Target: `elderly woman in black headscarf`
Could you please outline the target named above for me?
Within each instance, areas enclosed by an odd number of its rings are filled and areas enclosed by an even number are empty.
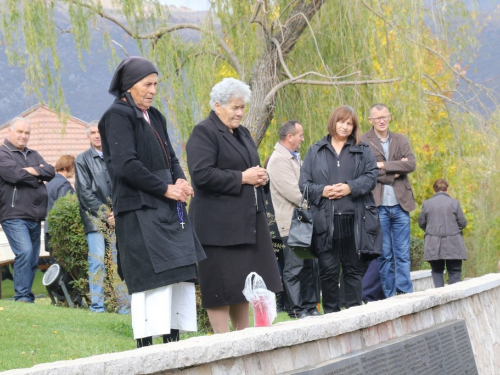
[[[131,306],[133,331],[138,347],[152,345],[152,337],[163,335],[164,342],[178,340],[179,331],[197,331],[194,281],[197,277],[196,263],[204,259],[205,255],[188,219],[184,203],[189,196],[193,196],[193,190],[186,179],[167,134],[165,117],[152,105],[157,92],[158,72],[151,62],[141,57],[129,57],[122,61],[114,74],[109,91],[116,99],[100,120],[99,126],[104,156],[112,183],[112,201],[115,218],[117,244],[121,269],[129,291],[132,295]]]

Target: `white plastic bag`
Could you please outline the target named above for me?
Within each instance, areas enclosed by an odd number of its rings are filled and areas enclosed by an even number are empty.
[[[254,315],[254,327],[264,327],[271,326],[273,321],[277,315],[275,298],[275,294],[268,290],[261,276],[259,276],[256,272],[252,272],[247,276],[243,293],[246,299],[251,303]]]

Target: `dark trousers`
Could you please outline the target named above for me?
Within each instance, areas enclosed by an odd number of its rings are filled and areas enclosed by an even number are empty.
[[[370,302],[385,299],[386,297],[384,293],[380,278],[379,268],[379,264],[378,259],[375,259],[370,262],[367,270],[363,278],[362,282],[363,286],[362,295],[363,302]]]
[[[436,288],[443,287],[444,285],[444,278],[443,273],[446,265],[448,276],[448,283],[453,284],[460,281],[461,277],[462,261],[461,259],[456,260],[454,259],[447,259],[445,260],[441,260],[429,261],[432,271],[432,276],[434,284]]]
[[[283,285],[283,280],[284,258],[284,245],[281,238],[278,240],[272,239],[274,251],[275,251],[278,267],[281,279]],[[277,312],[282,312],[284,311],[288,312],[290,306],[287,294],[285,290],[284,285],[283,287],[283,291],[276,293],[276,300]]]
[[[289,304],[289,308],[288,312],[290,317],[296,317],[302,313],[314,310],[319,302],[318,286],[319,282],[317,261],[312,259],[301,259],[296,256],[287,244],[288,237],[283,237],[282,240],[285,246],[283,250],[284,259],[283,278],[283,285],[287,295]]]
[[[49,233],[44,233],[44,238],[45,250],[50,253],[49,264],[55,264],[56,262],[53,256],[53,249],[49,244],[50,240],[50,236]]]
[[[345,292],[345,305],[347,308],[362,304],[362,280],[369,263],[360,258],[356,252],[354,235],[343,239],[333,239],[333,244],[332,249],[319,254],[318,259],[321,285],[323,310],[325,314],[333,312],[340,311],[339,294],[339,277],[341,266],[343,275]]]

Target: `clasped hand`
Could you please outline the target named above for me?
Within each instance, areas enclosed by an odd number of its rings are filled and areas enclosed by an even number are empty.
[[[331,200],[335,199],[339,199],[350,194],[351,190],[348,184],[342,183],[337,183],[339,184],[329,185],[325,186],[322,196]]]
[[[253,185],[256,187],[262,186],[267,184],[268,178],[267,171],[263,168],[259,166],[249,168],[242,172],[242,184],[248,184]]]
[[[168,185],[168,189],[164,196],[167,198],[178,201],[185,202],[189,196],[194,197],[194,191],[188,182],[184,179],[179,178],[174,185]]]

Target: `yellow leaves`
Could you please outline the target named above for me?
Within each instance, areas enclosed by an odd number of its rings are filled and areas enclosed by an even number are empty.
[[[234,70],[229,64],[225,63],[223,64],[218,64],[218,68],[215,73],[216,73],[216,77],[214,81],[214,82],[218,82],[222,80],[224,78],[233,77],[237,76]]]
[[[0,307],[0,311],[4,311],[4,307]]]
[[[54,329],[53,334],[57,334],[57,331],[55,330]]]
[[[280,7],[276,6],[274,8],[273,6],[271,10],[268,14],[271,21],[275,21],[275,20],[279,19],[281,10],[280,11]]]

